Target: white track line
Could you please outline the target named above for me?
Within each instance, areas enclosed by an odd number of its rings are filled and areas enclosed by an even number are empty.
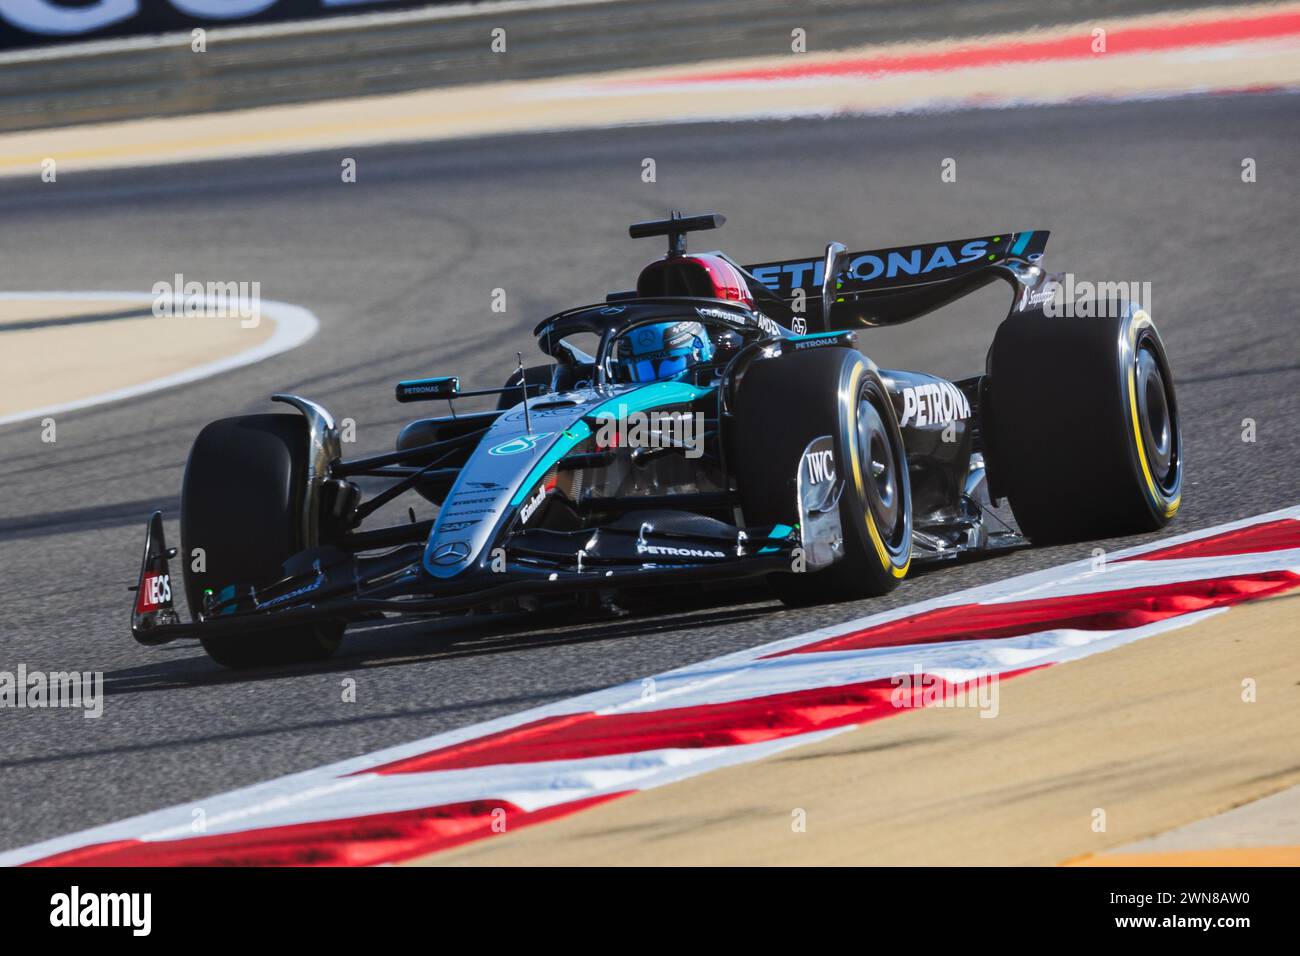
[[[512,13],[580,6],[598,6],[622,2],[622,0],[478,0],[480,1],[403,10],[378,10],[295,21],[207,27],[209,45],[225,41],[314,35],[345,32],[376,26],[395,25],[417,26],[424,23],[490,17]],[[192,30],[178,30],[164,33],[105,39],[77,40],[35,49],[21,49],[0,54],[0,64],[73,59],[83,57],[168,47],[190,48],[193,39]]]
[[[135,397],[204,379],[229,370],[256,363],[295,348],[312,338],[319,329],[319,320],[312,312],[298,305],[271,300],[260,300],[261,317],[273,321],[275,328],[270,338],[244,351],[155,379],[81,399],[34,408],[0,416],[0,426],[91,407]],[[156,297],[151,294],[118,292],[43,292],[0,292],[0,300],[84,300],[115,301],[151,306]]]

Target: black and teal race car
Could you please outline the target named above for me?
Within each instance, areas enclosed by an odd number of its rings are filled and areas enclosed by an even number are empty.
[[[464,392],[454,377],[414,379],[396,385],[398,402],[448,402],[448,414],[410,421],[388,453],[346,460],[331,412],[304,397],[275,395],[293,411],[222,419],[203,428],[190,453],[182,492],[181,543],[188,622],[176,611],[161,513],[150,518],[132,622],[134,638],[147,646],[193,637],[222,665],[250,667],[326,657],[337,649],[347,623],[384,616],[565,606],[611,609],[628,592],[682,583],[760,577],[789,605],[878,596],[898,585],[915,561],[938,560],[1020,543],[1080,540],[1152,530],[1168,522],[1179,506],[1183,457],[1172,377],[1156,326],[1136,303],[1123,303],[1104,318],[1051,318],[1043,311],[1060,282],[1039,265],[1048,233],[1036,231],[854,253],[833,242],[821,257],[742,266],[722,253],[687,254],[686,234],[723,224],[721,215],[674,217],[631,226],[632,237],[667,236],[669,252],[643,269],[633,290],[546,318],[535,331],[545,364],[519,366],[503,387]],[[1009,283],[1013,300],[980,373],[954,382],[922,372],[880,368],[864,352],[864,329],[908,321],[998,279]],[[418,495],[430,517],[370,528],[366,520],[403,494]],[[497,395],[495,411],[456,412],[457,400]],[[356,480],[363,476],[392,482],[366,500]],[[1005,497],[1018,527],[989,517]]]

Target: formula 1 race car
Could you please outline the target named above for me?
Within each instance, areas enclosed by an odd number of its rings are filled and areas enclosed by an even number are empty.
[[[764,576],[779,599],[796,606],[880,595],[897,586],[915,561],[937,560],[1021,543],[1074,541],[1155,530],[1169,521],[1179,506],[1183,456],[1173,383],[1162,342],[1148,314],[1132,302],[1094,311],[1109,317],[1063,318],[1044,311],[1061,282],[1038,265],[1049,233],[1032,231],[858,253],[832,242],[821,257],[741,266],[722,253],[686,254],[686,234],[720,226],[723,216],[671,217],[630,227],[631,237],[667,236],[669,252],[643,269],[633,290],[548,317],[534,330],[547,364],[518,368],[501,388],[462,391],[455,377],[414,379],[396,384],[398,402],[447,401],[450,414],[413,420],[400,431],[393,452],[346,460],[332,414],[305,397],[274,395],[296,411],[215,420],[200,432],[189,455],[180,506],[185,592],[192,621],[183,623],[175,607],[160,512],[150,518],[132,622],[134,638],[147,646],[196,637],[211,657],[229,667],[248,667],[324,658],[336,651],[347,623],[386,616],[535,608],[560,604],[612,609],[625,593],[681,583]],[[921,372],[880,369],[858,349],[860,330],[912,320],[999,278],[1010,282],[1014,301],[988,352],[985,372],[954,382]],[[427,519],[361,530],[367,517],[408,491],[437,507]],[[456,400],[494,394],[496,411],[456,413]],[[365,501],[355,478],[391,478],[391,486]],[[1018,531],[990,510],[1007,498]]]

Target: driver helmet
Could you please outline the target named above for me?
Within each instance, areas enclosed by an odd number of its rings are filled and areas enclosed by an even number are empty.
[[[712,363],[714,355],[714,346],[703,325],[693,321],[680,321],[654,324],[638,327],[620,339],[616,348],[616,366],[618,381],[640,384],[679,378],[692,368]]]

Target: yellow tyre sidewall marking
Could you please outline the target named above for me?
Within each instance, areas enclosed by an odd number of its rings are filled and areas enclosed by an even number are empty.
[[[849,455],[859,499],[864,504],[863,519],[870,538],[883,567],[898,579],[904,577],[909,569],[911,556],[902,566],[895,566],[877,528],[867,500],[861,466],[861,459],[857,445],[857,428],[856,418],[861,380],[864,372],[864,366],[858,363],[851,377],[847,397],[846,409],[848,413],[848,436]]]
[[[1165,517],[1172,517],[1178,509],[1180,502],[1180,495],[1166,503],[1154,479],[1147,460],[1141,430],[1136,395],[1136,361],[1138,349],[1137,345],[1138,331],[1150,324],[1150,316],[1143,310],[1138,310],[1134,314],[1129,326],[1128,338],[1134,361],[1129,365],[1127,376],[1132,428],[1139,461],[1149,494],[1154,502],[1163,510]]]

